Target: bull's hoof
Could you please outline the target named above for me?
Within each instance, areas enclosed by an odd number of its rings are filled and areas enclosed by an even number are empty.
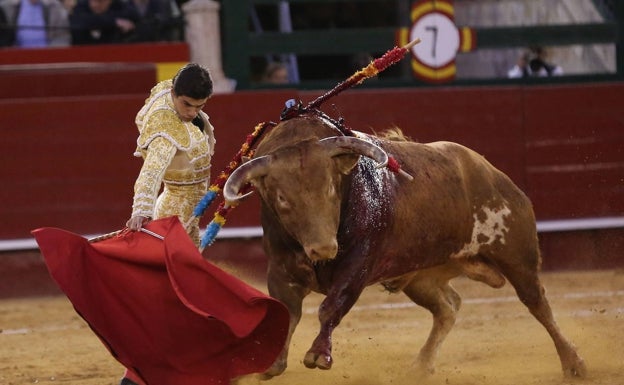
[[[568,377],[582,378],[586,378],[587,374],[587,369],[585,363],[583,359],[577,356],[576,359],[566,365],[564,365],[563,370],[565,376]]]
[[[424,346],[419,353],[416,361],[413,366],[414,371],[419,378],[425,378],[434,374],[435,370],[434,358],[435,354],[433,350],[429,349],[425,349]]]
[[[331,368],[333,361],[332,357],[329,355],[321,354],[317,354],[313,352],[308,351],[305,356],[303,361],[304,365],[308,368],[317,368],[327,370]]]
[[[429,383],[429,379],[434,372],[434,368],[426,365],[422,365],[418,364],[411,365],[391,375],[391,382],[401,384],[410,384]]]
[[[278,376],[282,374],[285,370],[287,366],[285,361],[282,361],[278,360],[268,369],[263,373],[260,376],[262,380],[268,380],[276,376]]]
[[[274,375],[267,373],[269,372],[266,372],[258,374],[257,378],[262,381],[267,381],[273,378],[274,376]]]
[[[423,379],[428,377],[434,374],[435,372],[435,368],[433,365],[429,365],[422,363],[417,363],[414,367],[413,371],[415,376],[420,379]]]

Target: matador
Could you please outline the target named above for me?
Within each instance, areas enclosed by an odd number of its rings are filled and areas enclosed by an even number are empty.
[[[181,116],[174,103],[175,93],[172,93],[173,80],[165,80],[154,86],[142,109],[138,113],[135,121],[139,131],[135,156],[143,158],[144,162],[134,187],[134,195],[132,211],[132,217],[139,216],[154,219],[177,215],[181,222],[186,224],[192,216],[194,208],[207,191],[212,156],[215,146],[214,129],[206,113],[199,110],[195,118],[189,119]],[[199,218],[195,218],[187,227],[187,231],[195,243],[199,245]],[[163,192],[158,195],[163,184]]]

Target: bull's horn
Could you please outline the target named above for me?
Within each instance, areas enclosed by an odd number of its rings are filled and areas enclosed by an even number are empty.
[[[355,137],[341,136],[335,136],[322,139],[319,142],[330,151],[330,156],[334,156],[346,153],[353,153],[366,156],[376,161],[378,169],[386,166],[388,162],[388,155],[382,148],[372,143]]]
[[[250,192],[243,195],[239,195],[239,191],[245,184],[253,179],[266,174],[270,160],[270,156],[263,156],[252,159],[238,167],[228,178],[223,188],[223,196],[226,202],[235,202],[252,193]]]

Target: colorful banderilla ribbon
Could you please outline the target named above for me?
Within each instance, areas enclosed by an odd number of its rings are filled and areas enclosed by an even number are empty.
[[[207,208],[214,200],[221,191],[230,175],[242,162],[243,157],[251,158],[254,152],[253,147],[264,132],[269,127],[275,126],[277,123],[269,122],[264,122],[257,125],[252,133],[248,135],[245,141],[237,153],[208,189],[208,191],[196,206],[191,217],[185,224],[186,229],[193,220],[202,216]],[[218,232],[225,223],[226,216],[233,207],[229,206],[222,202],[214,214],[213,220],[208,225],[200,243],[201,252],[207,246],[211,245],[214,241]]]

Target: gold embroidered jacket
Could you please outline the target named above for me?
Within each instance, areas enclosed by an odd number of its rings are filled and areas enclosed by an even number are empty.
[[[138,215],[155,219],[166,215],[157,215],[161,212],[167,215],[173,213],[185,220],[191,216],[193,207],[206,191],[210,174],[210,165],[215,146],[214,129],[205,113],[200,110],[200,115],[204,122],[204,132],[190,122],[185,122],[180,119],[175,111],[171,94],[172,80],[166,80],[154,86],[144,105],[137,115],[135,121],[139,131],[135,156],[141,156],[144,162],[134,187],[133,216]],[[164,207],[156,209],[157,197],[163,183],[165,187],[163,195],[168,194],[168,186],[178,191],[184,186],[197,190],[192,194],[179,194],[162,202],[164,196],[159,197],[159,207],[164,203],[180,207]]]

